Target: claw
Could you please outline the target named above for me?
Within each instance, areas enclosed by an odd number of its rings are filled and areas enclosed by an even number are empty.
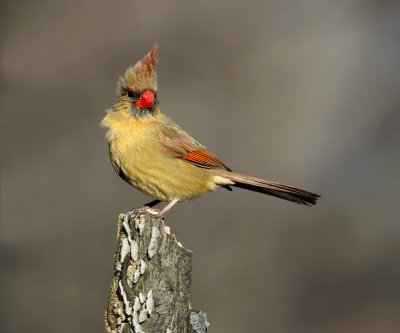
[[[149,213],[153,215],[158,215],[160,211],[152,208],[149,206],[142,206],[144,207],[136,208],[128,213],[131,218],[135,218],[138,214],[139,213]]]
[[[168,203],[161,211],[153,208],[152,207],[160,202],[159,200],[152,201],[151,203],[142,207],[134,209],[134,210],[128,213],[132,219],[133,218],[136,217],[137,213],[149,213],[158,217],[163,218],[166,213],[180,200],[178,199],[174,199]]]

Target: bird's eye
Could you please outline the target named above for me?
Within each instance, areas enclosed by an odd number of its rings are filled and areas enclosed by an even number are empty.
[[[139,96],[139,93],[131,90],[128,90],[127,95],[128,93],[128,97],[133,98],[139,98],[140,94]]]

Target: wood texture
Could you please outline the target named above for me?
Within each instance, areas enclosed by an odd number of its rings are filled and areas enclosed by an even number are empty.
[[[119,216],[117,228],[117,239],[114,270],[114,274],[109,293],[109,299],[105,317],[105,332],[110,333],[140,333],[206,333],[208,325],[206,314],[200,311],[192,309],[190,303],[190,294],[192,263],[192,253],[179,243],[161,218],[151,213],[138,210]]]

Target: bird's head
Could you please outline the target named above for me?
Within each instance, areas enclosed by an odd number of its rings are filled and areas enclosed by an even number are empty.
[[[119,96],[119,100],[115,106],[121,105],[125,110],[129,104],[130,111],[133,115],[138,117],[151,114],[155,112],[158,103],[157,98],[157,78],[156,74],[158,59],[158,47],[156,43],[149,53],[136,63],[135,65],[128,68],[125,73],[119,80],[117,90]]]
[[[132,129],[126,130],[131,126],[135,127],[152,122],[156,122],[163,117],[160,111],[157,98],[157,82],[156,73],[158,58],[158,47],[156,43],[149,53],[134,65],[130,67],[120,79],[118,83],[117,92],[119,96],[114,106],[106,111],[106,115],[101,122],[101,126],[108,129],[106,136],[110,142],[113,138],[125,133],[132,131]]]

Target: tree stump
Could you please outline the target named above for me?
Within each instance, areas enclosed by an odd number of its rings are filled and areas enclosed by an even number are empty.
[[[117,228],[117,237],[113,280],[110,287],[108,304],[105,316],[105,332],[110,333],[206,333],[209,325],[205,313],[191,308],[190,299],[191,274],[192,270],[192,252],[183,247],[170,232],[170,228],[164,224],[164,220],[150,211],[135,210],[119,216]]]

